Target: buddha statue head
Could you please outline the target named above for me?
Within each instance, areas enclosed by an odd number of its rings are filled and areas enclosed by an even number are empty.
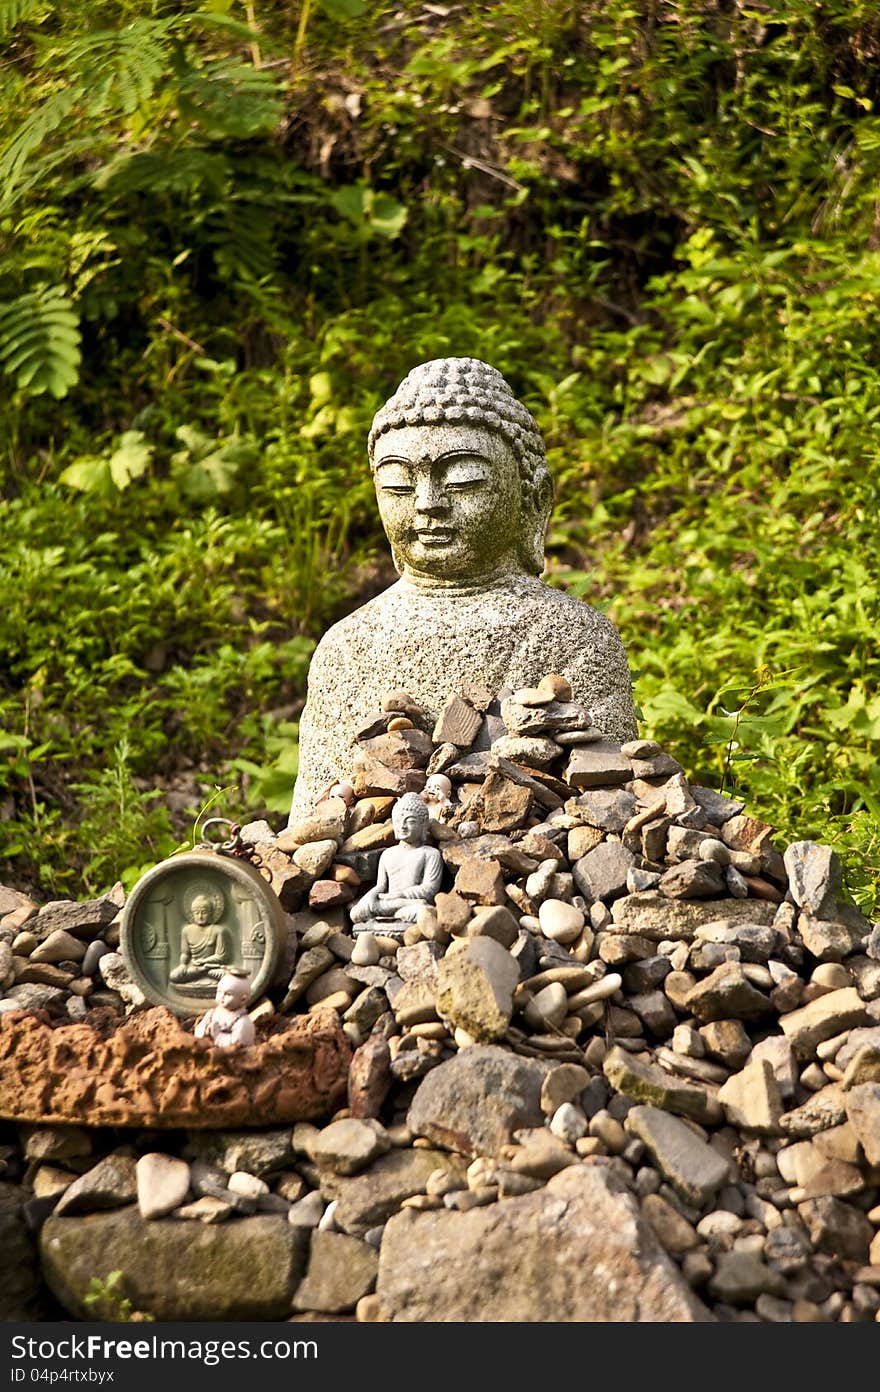
[[[369,453],[380,513],[398,572],[419,585],[480,584],[511,573],[541,574],[544,561],[544,538],[552,500],[552,484],[542,439],[535,421],[496,369],[474,358],[445,358],[414,367],[374,418],[369,438]]]
[[[407,793],[400,797],[393,807],[391,817],[393,829],[400,844],[420,845],[424,843],[427,837],[430,818],[429,809],[417,793]]]

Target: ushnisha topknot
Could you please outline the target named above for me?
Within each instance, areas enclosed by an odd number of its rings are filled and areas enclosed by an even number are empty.
[[[376,444],[387,431],[404,427],[425,425],[462,424],[485,429],[500,435],[509,445],[517,462],[525,512],[534,514],[522,549],[522,559],[530,573],[540,574],[544,564],[543,540],[552,501],[552,479],[547,463],[544,442],[534,417],[515,395],[500,371],[479,359],[450,357],[428,361],[413,368],[374,417],[368,440],[369,459],[372,468]]]

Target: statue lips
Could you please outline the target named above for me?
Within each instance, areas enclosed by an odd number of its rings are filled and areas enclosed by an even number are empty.
[[[434,528],[432,529],[416,530],[413,535],[420,544],[430,547],[437,547],[447,545],[455,540],[455,532],[451,529]]]

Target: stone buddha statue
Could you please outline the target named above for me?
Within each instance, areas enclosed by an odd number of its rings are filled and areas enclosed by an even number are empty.
[[[442,882],[444,868],[441,852],[428,842],[429,809],[417,793],[402,795],[393,808],[392,823],[398,844],[383,851],[378,862],[377,885],[352,906],[350,913],[355,933],[378,927],[383,932],[403,932],[408,925],[415,922],[421,909],[433,902]]]
[[[329,629],[317,646],[310,667],[307,699],[300,723],[300,761],[291,817],[306,815],[331,782],[352,772],[353,739],[390,691],[406,691],[419,704],[437,711],[451,693],[478,685],[495,693],[535,684],[549,671],[569,679],[574,699],[585,705],[593,724],[610,737],[624,742],[637,734],[627,657],[612,623],[592,607],[543,583],[544,538],[552,500],[552,482],[538,425],[497,370],[476,359],[448,357],[414,367],[373,420],[368,447],[380,514],[400,580]]]

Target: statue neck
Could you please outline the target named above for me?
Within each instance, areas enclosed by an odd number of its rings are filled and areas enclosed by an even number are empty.
[[[524,575],[522,568],[509,560],[492,569],[475,575],[446,577],[420,572],[407,565],[402,571],[401,584],[410,590],[425,594],[446,595],[472,595],[503,588],[508,588]]]

